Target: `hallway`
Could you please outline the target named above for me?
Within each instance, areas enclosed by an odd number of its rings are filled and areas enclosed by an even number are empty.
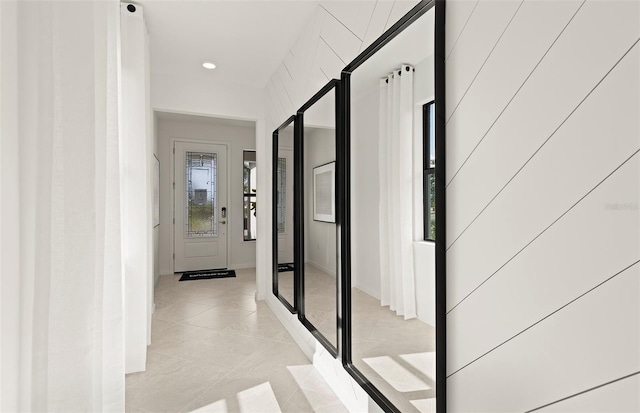
[[[155,290],[156,307],[152,325],[152,344],[148,347],[147,368],[145,372],[126,375],[126,412],[181,412],[200,411],[228,413],[271,412],[346,412],[345,408],[265,303],[255,301],[255,269],[236,271],[237,278],[214,279],[178,282],[180,275],[161,276]]]

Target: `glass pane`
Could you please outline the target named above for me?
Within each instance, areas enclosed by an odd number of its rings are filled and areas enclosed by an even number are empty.
[[[434,9],[431,9],[377,51],[353,71],[350,80],[350,187],[357,189],[350,192],[351,224],[351,291],[340,292],[351,296],[351,304],[351,359],[354,367],[396,407],[390,410],[406,413],[435,412],[435,359],[435,294],[425,285],[432,285],[436,259],[434,247],[415,244],[411,208],[413,197],[413,180],[425,180],[425,204],[433,204],[431,178],[421,172],[416,176],[412,167],[414,153],[397,148],[411,148],[415,141],[424,141],[424,172],[435,160],[428,151],[436,148],[427,137],[435,131],[428,119],[433,112],[429,106],[423,107],[433,93],[433,41]],[[410,133],[416,121],[425,122],[424,133],[417,136]],[[420,258],[408,266],[403,264],[409,251]],[[428,208],[427,219],[432,220],[432,210]]]
[[[274,249],[276,253],[277,271],[273,276],[277,281],[276,295],[287,303],[292,308],[296,307],[294,275],[298,273],[294,266],[294,233],[293,228],[294,222],[293,203],[294,205],[293,164],[295,143],[294,138],[294,123],[290,122],[284,127],[278,130],[275,172],[276,205],[275,206],[277,233]]]
[[[256,175],[257,171],[256,166],[256,155],[255,151],[244,151],[243,174],[244,208],[243,214],[244,230],[244,240],[247,241],[256,239],[257,220],[256,211],[256,205],[257,179]]]
[[[277,179],[278,197],[278,206],[277,215],[278,233],[285,233],[285,224],[286,216],[285,218],[286,208],[286,169],[287,167],[286,162],[286,158],[279,158],[278,161]]]
[[[428,134],[429,138],[429,152],[430,156],[429,163],[429,168],[434,168],[436,163],[435,148],[435,104],[431,103],[428,108],[429,128]]]
[[[425,191],[427,195],[426,203],[425,208],[425,239],[431,240],[435,240],[436,229],[435,222],[435,175],[432,173],[427,173],[424,180],[425,184]]]
[[[304,316],[336,350],[338,346],[337,331],[337,273],[338,253],[337,232],[335,217],[327,218],[335,212],[335,197],[333,193],[335,182],[334,169],[327,170],[327,166],[336,161],[335,92],[332,90],[317,101],[304,113],[303,137],[304,143],[303,147],[304,223],[304,276],[302,280],[304,287]],[[327,197],[324,188],[330,189]]]
[[[186,152],[186,182],[185,237],[189,238],[200,237],[217,237],[217,232],[216,215],[217,187],[216,183],[217,153]]]

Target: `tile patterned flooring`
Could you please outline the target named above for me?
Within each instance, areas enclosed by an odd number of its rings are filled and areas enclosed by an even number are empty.
[[[237,278],[229,278],[178,282],[179,275],[161,276],[155,290],[156,311],[152,323],[152,343],[148,350],[146,371],[126,376],[126,412],[201,412],[284,413],[325,412],[339,413],[348,412],[266,304],[255,300],[255,270],[236,270]]]

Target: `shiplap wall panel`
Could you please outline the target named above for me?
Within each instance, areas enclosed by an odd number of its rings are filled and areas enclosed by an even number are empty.
[[[288,72],[291,76],[294,81],[295,77],[298,72],[299,59],[295,59],[295,57],[293,54],[292,50],[289,50],[285,57],[284,61],[283,59],[283,64],[286,68]]]
[[[611,7],[609,1],[587,1],[510,104],[505,110],[483,140],[448,186],[447,201],[457,219],[446,226],[449,247],[462,232],[527,160],[580,103],[634,43],[640,35],[638,20],[640,13],[640,1],[619,1],[617,7]],[[449,177],[455,174],[455,165],[447,165]],[[505,56],[501,65],[509,65],[509,57]],[[485,169],[483,174],[476,173],[479,167]],[[594,30],[593,23],[598,21],[598,30]],[[455,154],[449,157],[455,159]]]
[[[312,96],[330,79],[340,77],[340,70],[407,12],[417,4],[419,0],[362,0],[341,2],[327,1],[321,3],[307,25],[283,60],[281,67],[276,71],[265,89],[267,129],[275,128]],[[290,82],[283,74],[283,70],[288,71]]]
[[[448,81],[445,89],[447,106],[446,115],[447,120],[453,109],[460,101],[466,90],[469,86],[496,44],[501,35],[521,5],[521,1],[480,0],[464,31],[460,35],[455,47],[451,52],[446,61],[448,73],[455,78],[454,82]]]
[[[455,1],[449,1],[446,5],[446,11],[445,22],[446,26],[445,47],[445,56],[447,59],[457,42],[471,16],[478,4],[480,0],[470,0],[464,1],[459,0]]]
[[[388,29],[407,13],[415,6],[417,2],[412,0],[395,0],[392,8],[383,31]]]
[[[282,106],[286,113],[293,113],[297,109],[292,99],[287,92],[280,78],[276,73],[271,79],[272,84],[278,98],[282,105]]]
[[[274,88],[273,83],[269,80],[265,89],[265,93],[270,104],[267,113],[272,121],[272,126],[275,127],[279,126],[287,117],[286,115],[287,113]],[[270,132],[273,128],[270,128]]]
[[[325,44],[340,58],[343,67],[354,57],[356,56],[363,41],[354,34],[342,23],[330,16],[325,19],[325,23],[321,33],[321,37]]]
[[[592,94],[557,131],[553,136],[515,177],[448,251],[449,264],[448,271],[454,278],[461,274],[471,274],[448,291],[448,307],[454,306],[564,213],[579,199],[590,191],[628,158],[629,154],[639,149],[640,126],[637,119],[637,102],[640,83],[635,75],[640,72],[640,45],[637,45],[603,81]],[[489,235],[494,238],[491,249],[487,251],[476,248]],[[485,142],[486,151],[501,152],[505,145]],[[603,139],[607,136],[615,137],[615,142],[603,150]]]
[[[283,62],[277,70],[275,77],[279,79],[283,86],[285,92],[292,102],[296,102],[296,92],[292,77],[288,72],[288,71]]]
[[[447,165],[453,170],[457,171],[474,148],[508,104],[559,35],[566,26],[569,20],[583,3],[583,0],[567,0],[560,2],[536,1],[525,1],[493,52],[469,89],[465,97],[447,121],[447,131],[455,135],[469,135],[468,139],[451,142],[447,155]],[[543,32],[537,29],[543,20],[546,28]],[[500,84],[499,89],[494,86]]]
[[[365,49],[383,33],[389,18],[394,2],[392,1],[377,1],[373,11],[365,34],[363,38],[363,42],[361,46],[361,51]]]
[[[316,59],[312,68],[319,67],[325,74],[328,78],[340,78],[340,73],[345,64],[341,58],[335,53],[326,41],[321,37],[316,50]],[[313,89],[307,92],[313,94]]]
[[[319,67],[314,67],[309,78],[308,90],[309,92],[316,91],[320,90],[331,78],[327,76],[323,70]]]
[[[447,189],[447,239],[450,244],[462,234],[447,252],[448,308],[467,297],[447,315],[448,343],[448,410],[452,412],[478,412],[525,411],[549,404],[542,411],[621,411],[638,406],[637,378],[606,384],[640,371],[640,247],[638,202],[640,183],[639,126],[640,100],[638,47],[631,49],[640,37],[640,2],[587,0],[572,19],[571,2],[524,3],[509,23],[503,17],[520,5],[519,1],[447,1],[447,65],[447,115],[460,103],[447,134],[447,180],[454,178]],[[481,12],[483,7],[504,8],[501,32],[492,43],[486,39],[497,16]],[[530,77],[504,111],[499,106],[513,98],[507,93],[530,73]],[[545,41],[550,47],[557,35],[558,39],[541,61]],[[549,8],[545,19],[533,9]],[[488,125],[495,123],[485,138],[480,139]],[[495,90],[501,99],[488,96]]]
[[[638,217],[633,217],[636,225],[630,225],[629,213],[605,209],[612,198],[622,202],[638,202],[639,190],[634,181],[640,172],[637,155],[572,209],[560,220],[484,284],[482,288],[449,313],[448,319],[452,350],[447,366],[449,374],[461,368],[560,308],[564,305],[640,259],[640,235],[637,230]],[[518,312],[504,311],[510,308],[517,308]],[[489,324],[478,320],[492,320]],[[584,225],[592,220],[594,225]],[[521,205],[514,205],[514,211]]]
[[[640,265],[635,265],[593,291],[504,345],[458,373],[448,378],[448,410],[454,412],[506,412],[527,411],[633,373],[638,369],[640,358],[638,334],[630,335],[629,331],[637,331],[640,320],[640,310],[637,298],[640,287]],[[595,353],[589,354],[577,349],[592,348]],[[596,349],[609,350],[595,352]]]
[[[640,406],[640,375],[635,375],[584,394],[573,397],[566,400],[539,410],[542,413],[564,413],[568,412],[597,413],[607,412],[611,413],[634,412],[640,412]]]
[[[321,6],[337,20],[352,32],[361,41],[364,39],[371,16],[376,5],[376,1],[322,1]]]

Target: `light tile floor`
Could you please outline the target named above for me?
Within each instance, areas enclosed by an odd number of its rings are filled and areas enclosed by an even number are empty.
[[[126,376],[126,412],[221,412],[264,413],[343,412],[347,411],[265,303],[255,301],[255,270],[237,270],[237,278],[229,278],[178,282],[179,275],[161,276],[155,291],[156,310],[152,325],[152,343],[148,350],[147,371]]]

